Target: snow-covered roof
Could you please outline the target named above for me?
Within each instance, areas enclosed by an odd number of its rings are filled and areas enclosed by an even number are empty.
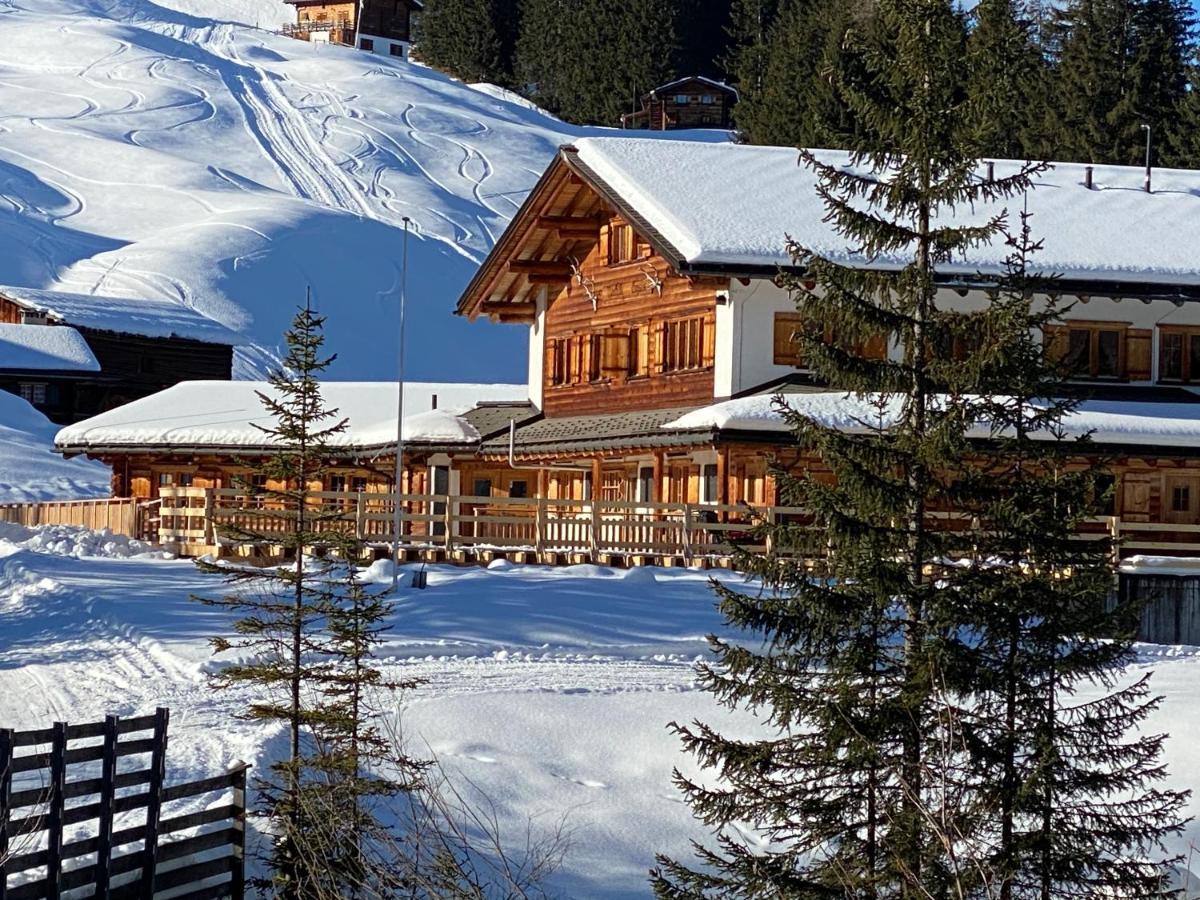
[[[95,372],[100,370],[100,366],[85,339],[75,328],[64,326],[43,326],[0,323],[0,370],[61,371],[76,371]]]
[[[738,92],[736,88],[724,82],[704,76],[698,75],[685,76],[654,88],[654,92],[665,92],[693,81],[704,83],[718,90],[731,93],[737,96]]]
[[[867,265],[868,261],[827,223],[814,172],[799,163],[796,149],[672,140],[590,137],[576,140],[574,157],[675,250],[681,263],[727,270],[791,265],[786,249],[787,235],[820,255],[851,264]],[[1155,169],[1152,194],[1144,192],[1142,168],[1095,165],[1092,190],[1086,187],[1084,165],[1058,163],[1037,178],[1027,200],[1035,239],[1044,240],[1044,248],[1034,259],[1035,269],[1069,279],[1200,285],[1200,171]],[[1003,272],[1006,249],[1001,240],[938,268],[942,274],[970,276]],[[979,223],[1002,208],[1019,211],[1023,199],[1015,197],[1006,202],[959,209],[952,219],[962,223]],[[825,163],[850,167],[846,151],[819,151],[815,154]],[[910,261],[901,257],[882,257],[869,262],[878,268],[896,268]],[[1016,172],[1019,162],[996,160],[996,178]]]
[[[1093,401],[1084,401],[1064,418],[1063,425],[1069,437],[1089,434],[1096,443],[1200,448],[1200,403]],[[861,432],[875,426],[887,428],[899,420],[902,399],[894,396],[882,411],[868,399],[837,391],[786,394],[785,399],[789,407],[825,426],[849,432]],[[663,425],[664,429],[705,429],[785,433],[791,430],[772,396],[757,395],[720,402],[697,409]],[[990,437],[992,432],[985,423],[973,429],[973,437]]]
[[[0,295],[25,309],[77,327],[151,337],[175,337],[220,344],[235,345],[246,343],[242,337],[205,315],[179,303],[170,300],[114,297],[5,286],[0,286]]]
[[[55,439],[56,448],[76,451],[102,447],[147,448],[151,447],[254,448],[268,447],[272,444],[257,426],[272,424],[257,393],[275,394],[268,382],[191,381],[180,384],[60,430]],[[480,439],[478,431],[461,416],[482,401],[526,401],[526,385],[408,382],[404,391],[404,439],[420,443],[449,444],[472,443]],[[347,449],[381,447],[394,442],[396,434],[397,388],[396,382],[327,382],[322,384],[323,402],[349,421],[346,431],[329,439],[330,446]]]

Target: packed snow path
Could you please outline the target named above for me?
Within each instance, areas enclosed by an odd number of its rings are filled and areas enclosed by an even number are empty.
[[[398,715],[414,753],[435,754],[459,785],[475,784],[492,802],[512,848],[523,846],[527,818],[549,829],[564,815],[575,839],[564,868],[551,885],[564,896],[598,898],[647,896],[645,875],[657,851],[687,856],[689,840],[704,836],[669,780],[673,766],[696,771],[665,724],[699,717],[741,735],[758,729],[750,716],[727,714],[695,687],[692,662],[706,651],[704,634],[723,629],[704,573],[643,568],[626,572],[588,566],[559,569],[497,565],[491,569],[433,567],[427,591],[403,589],[383,656],[390,677],[422,677],[428,682],[407,697]],[[139,555],[146,547],[66,527],[30,530],[0,525],[0,726],[38,728],[55,720],[88,721],[109,713],[128,715],[167,705],[173,710],[169,776],[173,780],[216,773],[241,758],[263,768],[281,749],[281,733],[233,717],[249,696],[239,689],[214,691],[205,675],[215,666],[206,641],[226,627],[225,613],[195,604],[189,596],[219,594],[221,579],[199,573],[190,562]],[[1174,785],[1195,786],[1198,755],[1193,710],[1199,695],[1200,650],[1146,647],[1136,669],[1156,669],[1154,685],[1168,700],[1147,727],[1171,731],[1167,755]],[[1200,828],[1195,824],[1172,847],[1186,855]],[[389,580],[381,567],[375,580]]]
[[[335,46],[311,44],[272,33],[295,13],[280,0],[240,3],[169,0],[13,0],[0,8],[0,254],[0,284],[170,299],[195,308],[246,336],[249,345],[238,353],[238,375],[260,375],[275,357],[289,316],[311,286],[319,310],[329,313],[330,349],[343,351],[333,376],[344,379],[392,378],[395,373],[394,329],[404,217],[411,219],[410,334],[409,375],[508,381],[523,373],[524,338],[519,329],[476,327],[451,315],[457,296],[559,146],[584,133],[495,88],[466,86],[419,65]]]

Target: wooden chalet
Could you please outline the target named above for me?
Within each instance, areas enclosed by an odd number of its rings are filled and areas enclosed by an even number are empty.
[[[340,44],[379,54],[408,59],[416,20],[424,5],[418,0],[284,0],[297,8],[297,22],[283,28],[283,33],[302,40]]]
[[[67,425],[189,379],[231,379],[233,347],[241,341],[238,335],[198,312],[170,301],[117,298],[0,286],[0,389],[22,396],[53,421]]]
[[[733,129],[732,111],[738,100],[738,91],[730,85],[702,76],[689,76],[661,85],[641,97],[641,109],[621,116],[621,128],[632,129],[665,130],[698,129]]]
[[[780,391],[817,410],[846,399],[809,376],[793,338],[802,322],[775,275],[792,264],[784,248],[785,234],[865,267],[901,265],[903,260],[856,260],[825,224],[812,177],[790,149],[652,139],[590,138],[562,148],[461,297],[458,314],[529,328],[530,398],[543,414],[517,428],[513,437],[481,442],[478,466],[537,471],[537,496],[629,504],[680,503],[712,508],[708,518],[725,519],[741,503],[770,507],[777,502],[771,460],[820,474],[821,461],[799,458],[769,399]],[[1067,356],[1078,375],[1072,388],[1086,398],[1078,427],[1094,430],[1119,482],[1110,525],[1120,528],[1127,550],[1200,552],[1200,378],[1200,257],[1185,248],[1200,216],[1200,172],[1157,172],[1157,193],[1140,192],[1141,170],[1060,165],[1029,196],[1035,234],[1047,236],[1039,265],[1062,274],[1055,287],[1077,300],[1064,322],[1044,335],[1051,352]],[[985,303],[1003,269],[1003,247],[982,249],[940,272],[939,303],[965,308]],[[979,167],[982,179],[1015,165],[997,162]],[[896,351],[881,340],[866,351],[882,355]]]

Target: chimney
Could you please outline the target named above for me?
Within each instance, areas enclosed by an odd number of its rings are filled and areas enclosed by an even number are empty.
[[[1093,189],[1094,166],[1088,164],[1085,168],[1085,186],[1088,190]]]
[[[438,407],[438,395],[433,392],[431,400],[431,409],[436,410]]]
[[[995,165],[994,161],[987,161],[986,166],[987,175],[986,179],[989,184],[995,181]]]

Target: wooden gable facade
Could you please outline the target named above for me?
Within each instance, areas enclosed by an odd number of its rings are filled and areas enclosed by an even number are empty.
[[[701,76],[690,76],[662,85],[642,96],[640,110],[621,116],[622,128],[657,130],[703,129],[731,129],[733,125],[732,111],[738,100],[738,91],[729,85]]]
[[[423,7],[420,0],[284,0],[296,8],[297,22],[284,27],[283,33],[303,40],[336,43],[386,55],[407,58],[409,45],[412,39],[416,19]]]

